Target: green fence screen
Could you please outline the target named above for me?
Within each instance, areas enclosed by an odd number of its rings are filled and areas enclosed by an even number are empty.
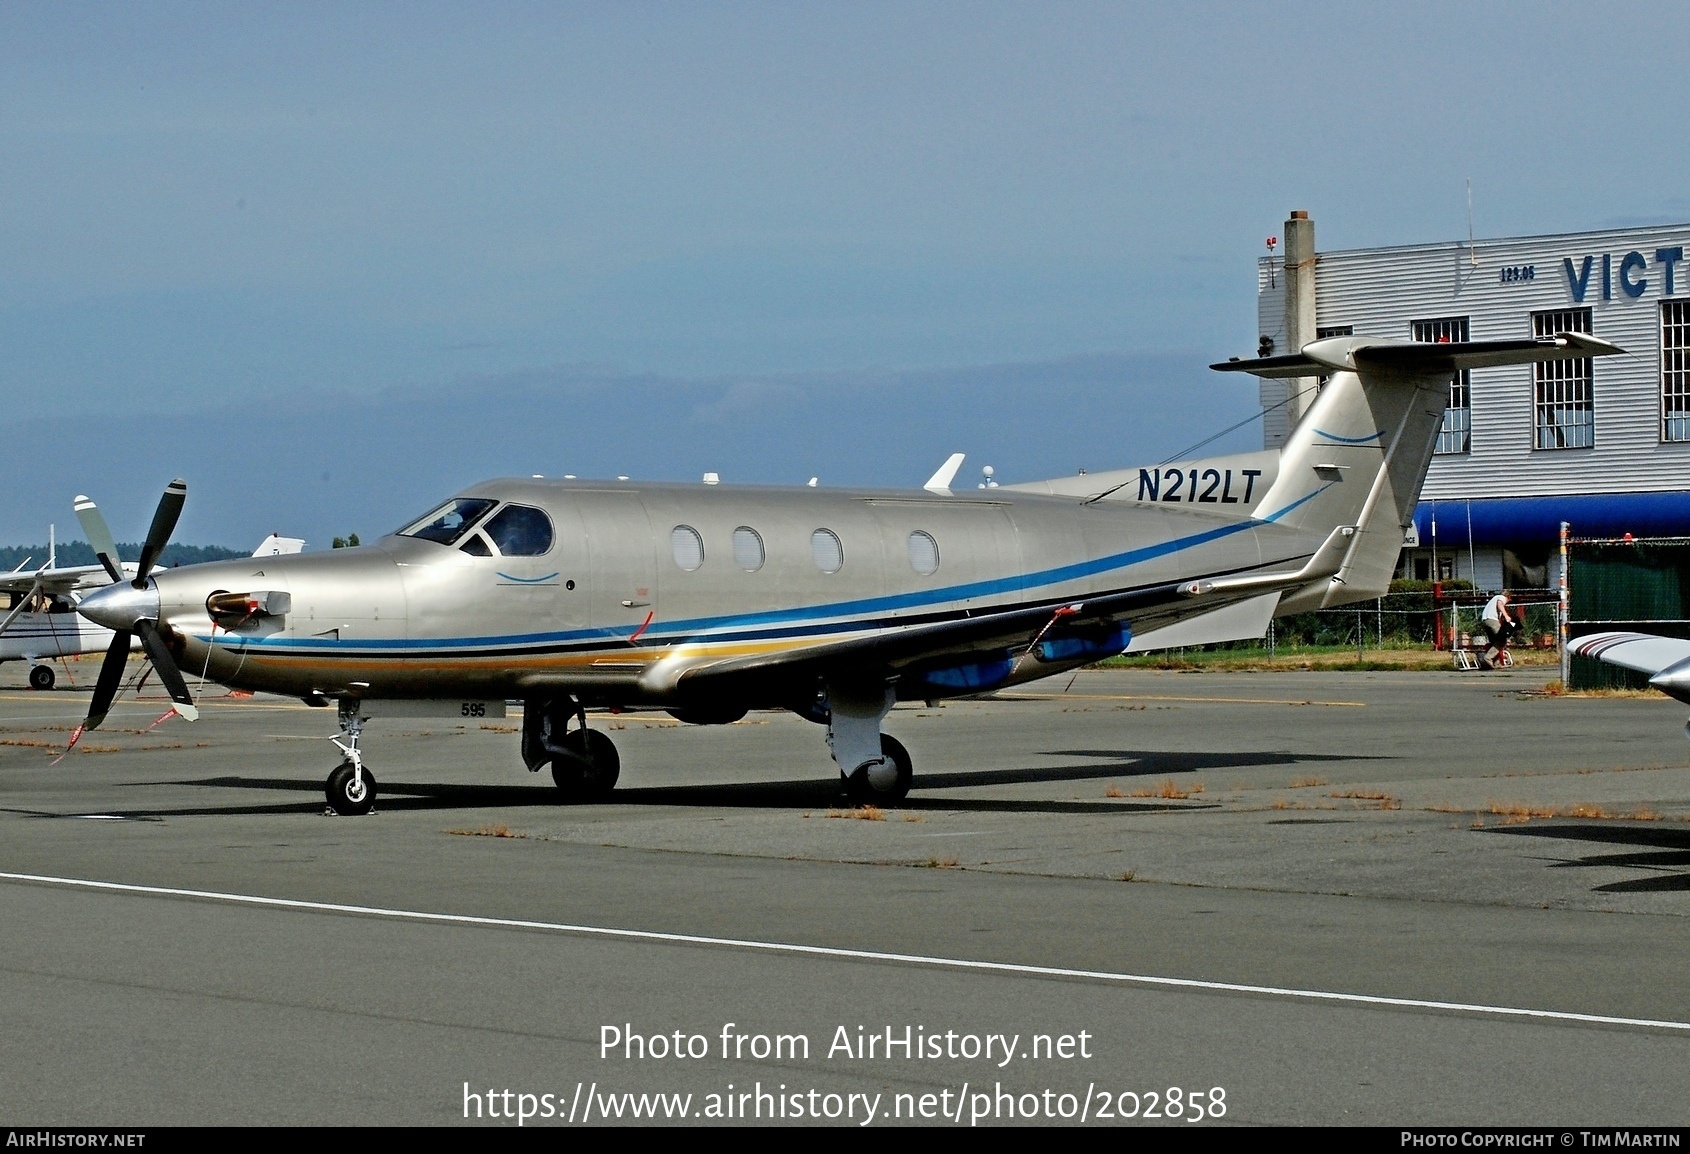
[[[1690,638],[1690,623],[1685,607],[1690,604],[1690,540],[1674,538],[1625,541],[1574,541],[1570,548],[1569,633],[1571,637],[1609,630],[1627,630]],[[1647,688],[1647,676],[1597,661],[1574,656],[1571,661],[1569,689]]]

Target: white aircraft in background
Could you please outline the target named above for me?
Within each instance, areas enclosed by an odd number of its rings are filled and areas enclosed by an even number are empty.
[[[1568,646],[1570,653],[1649,675],[1649,685],[1679,701],[1690,705],[1690,640],[1632,632],[1610,631],[1590,634],[1574,639]],[[1690,722],[1686,723],[1686,735],[1690,737]]]
[[[0,662],[23,659],[30,664],[29,685],[38,690],[52,690],[57,680],[50,659],[108,650],[114,633],[76,612],[83,596],[112,582],[109,572],[100,564],[64,567],[57,566],[55,528],[50,526],[47,564],[32,572],[25,569],[28,559],[11,573],[0,574],[0,597],[5,598],[5,617],[0,619]],[[253,551],[254,558],[300,553],[305,541],[271,534]],[[122,562],[120,567],[126,579],[133,579],[138,570],[136,562]],[[136,640],[130,650],[141,648]]]

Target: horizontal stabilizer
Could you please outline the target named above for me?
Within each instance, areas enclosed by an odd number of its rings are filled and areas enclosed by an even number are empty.
[[[1305,345],[1300,353],[1245,360],[1237,359],[1210,365],[1215,371],[1246,372],[1263,378],[1296,378],[1323,375],[1337,371],[1362,372],[1369,370],[1410,375],[1438,375],[1469,369],[1611,355],[1625,352],[1622,348],[1584,333],[1558,333],[1554,338],[1446,343],[1413,342],[1362,337],[1332,337]]]

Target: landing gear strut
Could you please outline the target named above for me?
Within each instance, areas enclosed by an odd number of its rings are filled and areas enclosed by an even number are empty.
[[[556,786],[567,801],[599,801],[609,797],[618,779],[620,766],[619,755],[612,740],[603,732],[587,729],[584,709],[574,696],[549,697],[525,700],[522,742],[522,755],[529,769],[536,772],[549,763]]]
[[[360,702],[351,698],[342,698],[339,703],[338,719],[343,738],[330,739],[343,752],[344,760],[328,777],[326,787],[328,805],[335,813],[345,816],[357,816],[369,813],[373,808],[377,790],[376,778],[363,764],[359,744],[364,717],[359,714]]]
[[[827,686],[828,732],[827,739],[835,762],[839,766],[845,793],[852,801],[893,805],[903,800],[912,785],[912,763],[907,751],[899,741],[881,732],[881,723],[896,699],[891,687],[883,683],[857,684],[832,682]]]

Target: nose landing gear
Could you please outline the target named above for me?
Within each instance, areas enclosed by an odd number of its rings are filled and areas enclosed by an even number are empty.
[[[345,759],[327,777],[326,794],[329,807],[337,814],[345,816],[361,816],[373,810],[378,785],[374,776],[363,764],[359,744],[364,718],[359,711],[360,702],[350,698],[342,698],[339,704],[338,718],[341,731],[345,739],[335,738],[330,739],[343,753]]]

